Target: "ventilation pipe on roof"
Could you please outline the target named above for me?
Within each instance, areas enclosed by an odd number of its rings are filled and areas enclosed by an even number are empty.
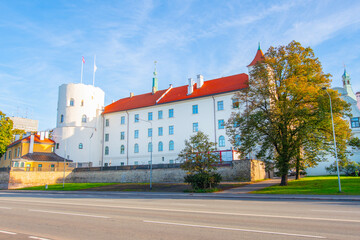
[[[41,141],[44,140],[45,134],[46,133],[42,131],[41,133],[40,131],[40,139]]]
[[[32,133],[30,136],[29,152],[29,153],[33,153],[34,143],[34,136]]]
[[[134,93],[132,92],[130,92],[130,97],[131,99],[134,95]]]
[[[45,133],[45,139],[48,139],[49,137],[49,132],[47,130]]]
[[[201,88],[204,83],[204,79],[203,75],[199,74],[198,76],[197,74],[197,87],[198,89]]]
[[[188,81],[189,82],[188,87],[188,94],[186,95],[191,95],[193,92],[193,88],[194,82],[192,78],[189,78]]]

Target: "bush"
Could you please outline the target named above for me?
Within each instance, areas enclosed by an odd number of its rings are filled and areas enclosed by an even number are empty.
[[[217,173],[198,173],[194,174],[190,174],[185,177],[185,182],[191,184],[191,185],[194,190],[203,189],[207,189],[216,187],[220,182],[222,179],[221,175]]]
[[[357,163],[353,161],[354,162],[350,162],[344,166],[339,165],[339,171],[347,176],[359,176],[360,169],[360,165]],[[337,171],[336,165],[335,163],[326,168],[326,170],[330,173],[336,173]]]

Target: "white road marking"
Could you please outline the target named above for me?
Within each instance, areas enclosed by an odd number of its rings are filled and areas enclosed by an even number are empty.
[[[38,212],[48,213],[59,214],[65,215],[82,216],[87,217],[104,218],[111,218],[106,216],[93,215],[81,214],[77,213],[61,212],[52,211],[38,210],[34,209],[30,209],[27,211]]]
[[[44,238],[33,236],[29,236],[30,239],[45,240],[49,240],[51,239]]]
[[[8,234],[12,235],[16,235],[17,233],[10,232],[6,231],[0,230],[0,233]]]
[[[235,228],[221,227],[202,225],[186,224],[182,223],[164,222],[155,221],[143,220],[143,222],[148,223],[162,224],[171,225],[183,226],[190,227],[206,228],[215,229],[225,230],[236,231],[248,232],[257,233],[268,234],[281,235],[298,237],[315,238],[324,239],[327,237],[310,235],[297,234],[289,233],[277,232],[263,231],[259,230],[243,229]]]
[[[108,205],[88,204],[73,203],[57,202],[51,202],[51,204],[67,205],[76,206],[85,206],[94,207],[113,208],[126,209],[143,210],[156,211],[175,212],[191,213],[204,214],[209,214],[226,215],[237,216],[258,217],[277,218],[292,219],[309,220],[320,221],[343,222],[349,222],[360,223],[360,220],[352,219],[346,219],[328,218],[306,217],[289,216],[283,215],[273,215],[255,214],[237,213],[209,211],[193,210],[174,209],[160,208],[139,207],[123,206],[112,206]],[[20,200],[16,200],[12,199],[11,198],[12,202],[17,202],[36,203],[49,204],[49,202],[40,201]],[[7,201],[4,199],[0,199],[1,200]]]
[[[13,208],[7,207],[0,207],[0,209],[5,209],[9,210]]]

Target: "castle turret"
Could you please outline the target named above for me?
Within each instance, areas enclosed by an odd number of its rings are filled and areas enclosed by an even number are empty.
[[[260,46],[260,43],[259,43],[257,52],[254,58],[251,63],[247,66],[249,71],[250,72],[253,66],[256,65],[257,62],[260,62],[264,60],[265,58]]]
[[[353,91],[351,85],[350,76],[347,72],[345,67],[344,70],[344,72],[342,76],[343,86],[344,90],[345,90],[347,95],[355,100],[357,100],[357,99]]]

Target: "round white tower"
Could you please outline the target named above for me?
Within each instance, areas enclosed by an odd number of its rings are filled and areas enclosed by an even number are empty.
[[[59,155],[65,157],[78,163],[79,167],[84,166],[88,166],[88,163],[93,166],[99,165],[101,158],[101,153],[102,149],[101,145],[102,135],[102,118],[101,114],[104,107],[104,93],[100,88],[90,85],[69,83],[71,84],[62,84],[59,89],[56,129],[54,131],[54,139],[56,143],[55,152]]]

